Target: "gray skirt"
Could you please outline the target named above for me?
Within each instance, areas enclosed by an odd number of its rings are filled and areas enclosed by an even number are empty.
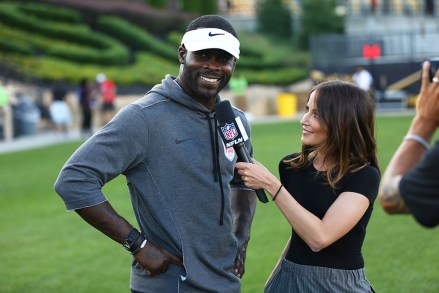
[[[370,284],[366,279],[364,269],[350,270],[345,270],[322,267],[302,265],[297,264],[284,259],[278,272],[268,284],[265,288],[265,293],[281,293],[306,292],[315,293],[319,292],[356,293],[375,292]]]

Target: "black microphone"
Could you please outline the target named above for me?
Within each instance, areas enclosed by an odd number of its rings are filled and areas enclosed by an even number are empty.
[[[235,117],[233,110],[229,101],[225,100],[216,104],[214,107],[215,112],[218,119],[219,125],[217,129],[221,136],[224,142],[226,148],[233,147],[238,157],[239,161],[248,163],[252,163],[252,161],[249,153],[244,142],[249,139],[242,123],[239,117]],[[263,189],[255,190],[258,200],[266,204],[268,201],[267,197]]]

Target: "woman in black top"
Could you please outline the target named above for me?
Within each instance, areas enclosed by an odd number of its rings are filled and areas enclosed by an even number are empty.
[[[311,92],[306,108],[306,112],[300,122],[303,126],[301,152],[287,156],[279,163],[280,181],[261,164],[238,163],[236,166],[246,186],[256,189],[266,189],[292,227],[292,235],[282,255],[281,259],[266,284],[265,292],[374,292],[364,275],[364,263],[361,250],[373,206],[378,190],[380,175],[376,154],[376,145],[374,127],[374,101],[366,91],[347,81],[333,80],[318,84]]]

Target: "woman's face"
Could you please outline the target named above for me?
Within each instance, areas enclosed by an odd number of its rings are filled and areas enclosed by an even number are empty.
[[[313,91],[310,96],[309,100],[306,106],[306,111],[300,122],[303,128],[302,132],[301,141],[303,145],[312,146],[317,146],[323,144],[327,139],[327,133],[322,124],[317,112],[316,103],[316,91]]]

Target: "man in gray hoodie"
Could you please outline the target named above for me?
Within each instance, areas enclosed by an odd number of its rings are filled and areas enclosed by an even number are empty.
[[[213,106],[220,101],[219,93],[229,81],[239,58],[239,43],[235,29],[221,16],[208,15],[197,18],[189,24],[178,52],[180,71],[177,77],[167,75],[161,83],[155,86],[141,99],[125,107],[107,124],[75,151],[63,167],[55,184],[55,190],[61,196],[68,210],[74,210],[88,223],[125,247],[133,256],[130,285],[132,292],[164,293],[185,292],[240,292],[240,279],[244,273],[245,254],[256,204],[255,192],[245,187],[236,175],[234,168],[237,158],[233,148],[226,148],[216,130],[217,120]],[[130,196],[139,229],[135,228],[114,210],[103,193],[102,187],[121,173],[126,177]],[[243,113],[234,107],[235,116],[240,117],[246,131],[250,134],[250,127]],[[252,143],[247,139],[246,145],[252,155]]]

